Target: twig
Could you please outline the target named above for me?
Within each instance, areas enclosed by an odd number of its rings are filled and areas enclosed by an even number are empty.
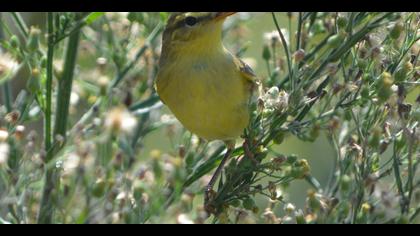
[[[47,15],[48,47],[47,58],[47,70],[46,93],[46,107],[44,117],[44,124],[45,128],[44,138],[45,146],[46,158],[45,162],[47,163],[52,159],[51,144],[52,140],[51,135],[51,115],[52,93],[53,67],[54,46],[53,42],[54,24],[54,17],[52,12],[48,12]],[[52,215],[53,209],[51,201],[51,192],[54,188],[53,177],[53,173],[46,167],[44,188],[43,191],[38,218],[38,223],[51,223],[52,219]]]
[[[272,12],[272,17],[276,27],[279,33],[286,56],[288,65],[288,69],[291,80],[291,85],[293,89],[294,87],[294,83],[292,67],[290,55],[289,49],[287,43],[283,34],[281,30],[278,22],[274,12]]]
[[[29,35],[28,30],[28,28],[26,24],[21,16],[18,12],[11,12],[13,18],[18,27],[18,29],[21,34],[25,39],[25,42]]]

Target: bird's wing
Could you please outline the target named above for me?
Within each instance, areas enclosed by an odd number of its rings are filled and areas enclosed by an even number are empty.
[[[240,59],[236,57],[234,57],[234,61],[237,67],[241,73],[244,77],[245,78],[250,81],[250,82],[255,83],[257,79],[257,77],[255,73],[249,65],[248,65]]]
[[[234,61],[241,74],[251,85],[251,92],[252,96],[251,97],[251,101],[256,102],[258,98],[262,92],[262,88],[261,83],[258,79],[257,76],[250,66],[248,65],[240,59],[236,57],[234,57]]]

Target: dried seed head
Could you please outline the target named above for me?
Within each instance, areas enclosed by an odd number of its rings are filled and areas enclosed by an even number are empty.
[[[372,48],[370,52],[372,54],[370,54],[373,59],[379,59],[379,57],[383,51],[383,47],[379,46],[376,46]]]
[[[4,117],[6,118],[4,118],[7,123],[12,124],[16,124],[18,121],[20,117],[20,112],[18,111],[13,111],[9,113]]]
[[[285,160],[287,160],[285,156],[280,156],[273,158],[271,161],[273,170],[280,170],[282,165],[287,161]]]
[[[271,181],[269,181],[268,185],[268,189],[271,195],[273,200],[275,200],[277,197],[277,187],[275,183]]]
[[[270,208],[269,208],[265,209],[265,210],[263,214],[265,221],[265,223],[270,224],[276,224],[280,223],[280,221],[275,214]]]
[[[304,50],[302,49],[300,49],[294,53],[293,57],[295,62],[298,63],[302,61],[305,57],[306,54]]]
[[[186,154],[186,149],[184,145],[180,145],[178,148],[178,155],[182,158],[184,158]]]

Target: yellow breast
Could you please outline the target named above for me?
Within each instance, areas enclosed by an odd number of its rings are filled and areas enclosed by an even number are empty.
[[[234,61],[233,56],[227,52],[217,54],[217,56],[196,58],[192,56],[188,57],[182,57],[166,64],[159,72],[156,83],[157,91],[163,101],[169,108],[177,118],[186,128],[200,137],[209,140],[230,140],[235,139],[241,135],[243,131],[249,123],[249,102],[251,95],[251,84],[240,72]]]

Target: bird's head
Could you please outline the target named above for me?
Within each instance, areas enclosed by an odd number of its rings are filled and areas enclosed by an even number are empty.
[[[224,20],[229,16],[234,14],[236,12],[180,12],[176,13],[172,13],[169,18],[163,36],[163,50],[175,49],[189,51],[207,47],[211,49],[213,45],[220,44],[223,25]]]

